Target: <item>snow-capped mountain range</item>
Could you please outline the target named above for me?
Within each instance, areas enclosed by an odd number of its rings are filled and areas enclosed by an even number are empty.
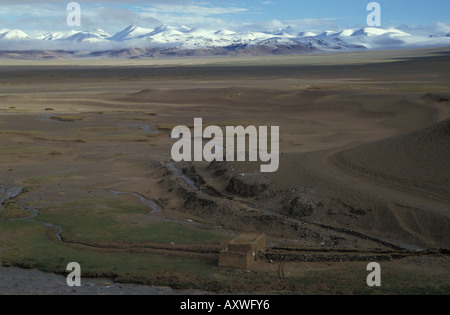
[[[74,30],[66,32],[49,32],[36,36],[31,36],[20,30],[0,30],[0,50],[18,50],[31,49],[40,50],[49,49],[97,51],[101,50],[138,48],[166,50],[214,50],[223,49],[227,51],[247,51],[259,48],[261,53],[293,53],[302,51],[319,50],[331,51],[336,50],[379,49],[438,46],[450,46],[450,34],[413,35],[394,28],[378,28],[370,27],[358,29],[346,29],[338,32],[332,31],[317,33],[306,31],[302,32],[291,27],[274,31],[261,32],[257,31],[237,32],[225,29],[217,30],[194,28],[183,26],[176,27],[163,24],[155,28],[145,28],[134,25],[129,26],[122,31],[112,34],[100,29],[88,32]]]

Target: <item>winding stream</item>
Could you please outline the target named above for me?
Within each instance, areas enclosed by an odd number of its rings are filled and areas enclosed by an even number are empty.
[[[162,211],[162,209],[157,203],[152,200],[148,199],[141,195],[136,193],[124,192],[122,192],[114,190],[110,190],[108,191],[116,195],[126,194],[131,195],[140,199],[141,201],[146,207],[151,209],[151,211],[147,214],[150,214],[157,213]]]
[[[56,236],[59,242],[62,242],[61,234],[63,229],[59,226],[51,224],[51,223],[34,220],[39,214],[39,211],[35,209],[27,208],[19,204],[19,209],[27,212],[31,215],[23,218],[13,219],[9,219],[9,221],[25,221],[39,224],[43,225],[47,227],[54,228],[58,229]],[[4,205],[7,200],[13,199],[20,195],[23,191],[23,187],[13,186],[8,188],[6,187],[0,186],[0,205]]]
[[[61,234],[63,232],[63,228],[60,226],[52,224],[52,223],[35,220],[35,218],[39,216],[39,210],[31,208],[25,207],[18,203],[20,210],[28,212],[29,216],[21,218],[13,219],[9,219],[9,221],[25,221],[40,224],[46,227],[53,228],[57,229],[56,236],[59,242],[63,242]],[[146,198],[138,193],[122,192],[114,190],[110,190],[108,191],[116,195],[127,194],[135,197],[139,199],[147,208],[152,209],[147,213],[150,214],[157,213],[162,211],[162,209],[157,203],[152,200]],[[23,187],[15,186],[10,187],[6,187],[0,186],[0,205],[2,205],[8,200],[13,199],[20,195],[23,191]]]
[[[61,234],[63,230],[61,226],[56,225],[46,222],[45,222],[34,220],[39,214],[39,211],[35,209],[26,208],[20,205],[19,206],[20,210],[26,211],[30,213],[30,216],[22,218],[14,219],[9,219],[9,221],[25,221],[40,224],[46,227],[52,228],[56,228],[58,230],[56,234],[55,234],[58,240],[58,242],[63,242]]]

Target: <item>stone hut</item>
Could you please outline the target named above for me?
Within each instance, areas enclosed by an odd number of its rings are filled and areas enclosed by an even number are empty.
[[[241,234],[239,237],[231,241],[227,246],[225,250],[220,253],[219,258],[219,268],[226,268],[243,269],[247,270],[252,268],[256,263],[258,259],[258,255],[259,251],[265,251],[266,247],[266,234]]]

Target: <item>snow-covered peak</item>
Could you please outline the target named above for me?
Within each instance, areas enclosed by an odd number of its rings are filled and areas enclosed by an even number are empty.
[[[162,37],[166,36],[169,37],[183,34],[185,34],[174,27],[172,27],[166,24],[164,24],[162,25],[157,27],[154,31],[150,33],[145,35],[145,37],[149,37],[156,36]]]
[[[20,30],[16,29],[14,30],[8,30],[0,35],[0,39],[26,39],[31,38],[26,33]]]
[[[331,36],[335,36],[339,33],[335,31],[331,31],[329,30],[327,31],[326,31],[318,35],[318,36],[323,37]]]
[[[99,29],[91,31],[82,31],[74,30],[63,32],[51,32],[35,37],[30,37],[24,32],[20,30],[0,30],[0,40],[5,41],[13,39],[28,40],[63,41],[77,43],[113,43],[113,45],[104,45],[106,51],[110,47],[141,47],[145,48],[149,47],[157,49],[177,48],[190,49],[230,48],[234,51],[247,47],[268,46],[260,50],[261,51],[269,47],[282,47],[287,51],[292,48],[296,51],[302,51],[301,45],[307,48],[323,50],[350,49],[360,49],[364,47],[371,49],[387,49],[413,47],[450,46],[450,34],[446,33],[429,35],[412,35],[394,28],[383,28],[369,27],[358,29],[346,29],[339,31],[327,31],[319,34],[307,31],[299,32],[296,28],[289,27],[273,31],[236,31],[225,29],[190,28],[186,26],[171,26],[167,24],[163,24],[153,29],[132,25],[111,36],[106,31]],[[101,49],[99,45],[93,45],[94,49]],[[7,47],[12,47],[12,40]],[[53,48],[58,46],[48,45]]]
[[[347,29],[345,30],[344,30],[338,33],[337,35],[342,37],[346,37],[351,36],[358,30],[354,29]]]
[[[293,35],[283,32],[278,32],[274,34],[272,35],[274,35],[285,38],[295,38],[296,36],[297,35]]]
[[[156,33],[160,33],[165,31],[169,29],[174,29],[174,27],[172,27],[165,23],[164,23],[160,25],[154,29],[155,34]]]
[[[180,28],[179,26],[179,31],[184,32],[188,32],[192,30],[192,29],[184,25],[183,24]]]
[[[46,33],[38,37],[39,39],[46,40],[63,40],[75,35],[80,32],[73,30],[66,32],[52,32]]]
[[[218,31],[208,29],[200,28],[196,28],[192,29],[188,32],[190,36],[194,36],[198,37],[203,36],[209,36],[207,37],[214,36],[217,32]]]
[[[224,29],[225,30],[220,30],[215,32],[214,34],[218,36],[226,36],[235,35],[236,33],[236,32]]]
[[[298,30],[290,26],[287,27],[282,29],[278,29],[277,31],[273,32],[271,32],[271,34],[279,36],[283,36],[294,37],[298,34]]]
[[[297,34],[297,37],[301,38],[302,37],[314,37],[318,35],[318,34],[313,32],[307,31],[303,31],[305,32],[301,32]]]
[[[387,28],[389,29],[371,27],[367,27],[353,32],[351,36],[370,36],[368,37],[379,36],[388,34],[391,36],[409,36],[411,35],[407,33],[393,28]]]
[[[138,26],[134,25],[130,25],[122,31],[121,31],[110,37],[111,40],[116,41],[123,41],[133,39],[141,38],[146,35],[151,33],[155,30],[152,29],[142,28]]]
[[[89,32],[85,32],[73,30],[67,32],[63,32],[47,33],[42,35],[37,38],[39,39],[52,41],[56,40],[59,41],[63,40],[79,42],[101,42],[106,41],[112,35],[100,29]]]
[[[74,41],[79,42],[101,42],[106,41],[106,38],[103,36],[95,32],[79,32],[65,39],[66,40]]]
[[[88,32],[99,37],[106,38],[112,37],[110,36],[112,35],[107,32],[101,29],[97,29],[91,32]]]

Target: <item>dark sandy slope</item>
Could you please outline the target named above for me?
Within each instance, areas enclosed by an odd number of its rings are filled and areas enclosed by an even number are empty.
[[[385,185],[394,186],[399,189],[415,194],[421,194],[426,198],[438,199],[450,203],[450,118],[432,126],[412,133],[363,145],[337,153],[334,160],[344,168],[348,170],[364,176]]]

